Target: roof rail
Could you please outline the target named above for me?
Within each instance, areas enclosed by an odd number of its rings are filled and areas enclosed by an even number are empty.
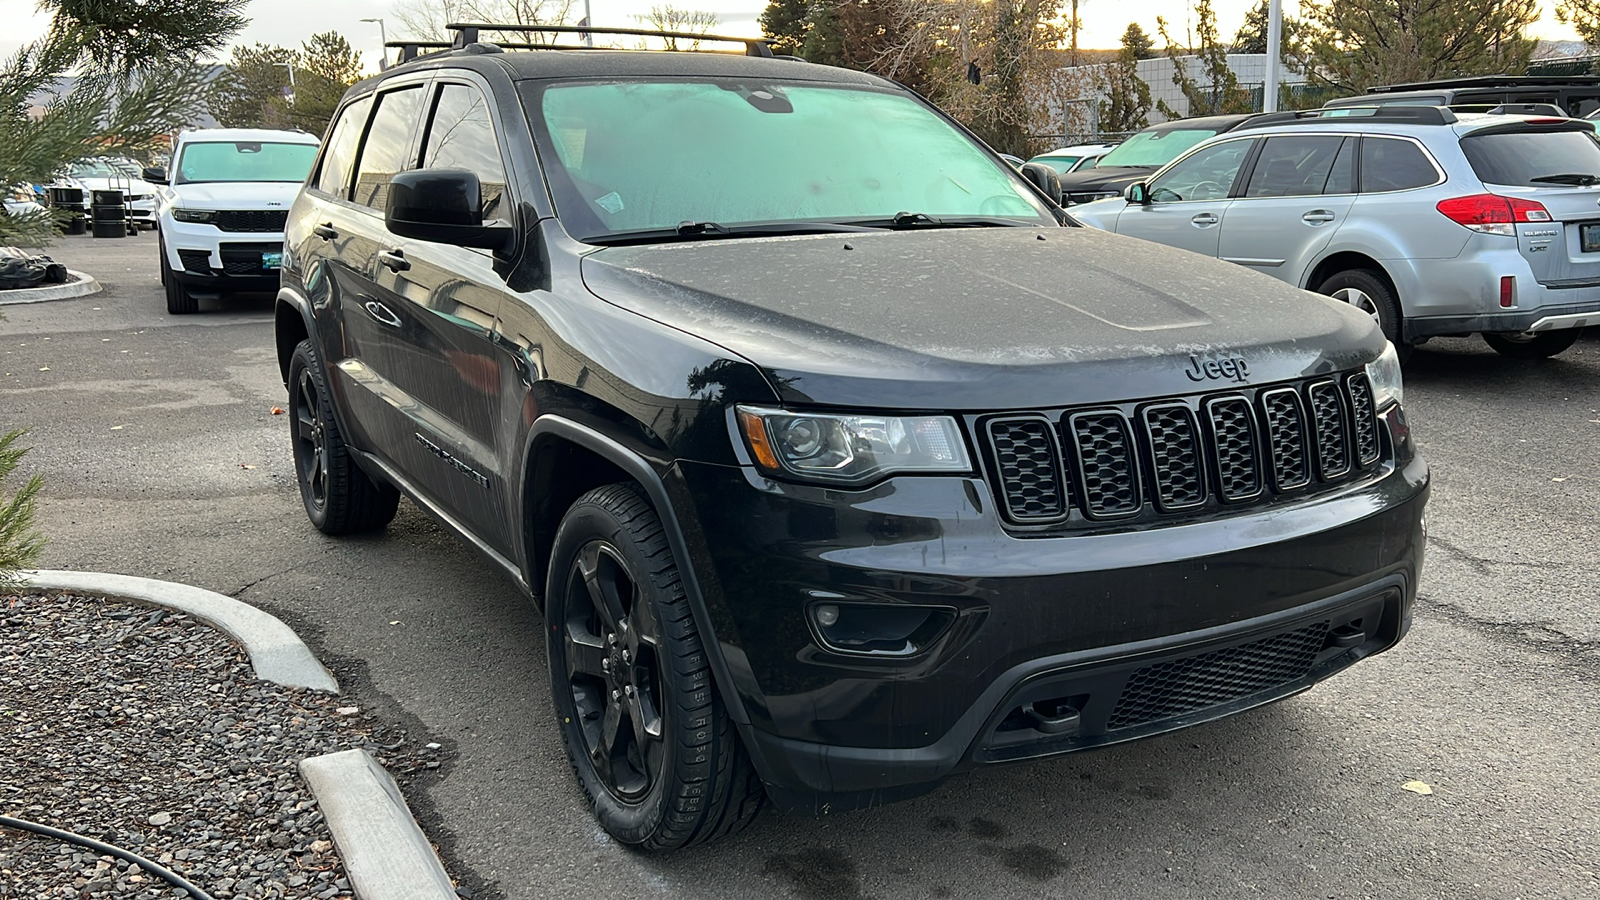
[[[1376,105],[1372,106],[1349,106],[1262,114],[1244,122],[1237,129],[1287,125],[1311,125],[1334,119],[1357,118],[1363,121],[1433,125],[1454,124],[1458,119],[1452,111],[1444,107],[1425,106]]]
[[[774,54],[771,48],[772,39],[739,37],[659,30],[557,25],[531,25],[484,23],[451,23],[445,29],[455,33],[450,46],[457,50],[479,41],[481,32],[515,33],[527,35],[566,34],[652,37],[697,42],[706,41],[743,44],[747,56],[772,58]],[[530,42],[525,44],[502,44],[517,49],[590,49],[573,45],[538,44]]]
[[[428,52],[435,52],[451,49],[452,45],[448,42],[436,41],[397,40],[384,43],[385,48],[397,48],[400,52],[397,64],[409,62]]]

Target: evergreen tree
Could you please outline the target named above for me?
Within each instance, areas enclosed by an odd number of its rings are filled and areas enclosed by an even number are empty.
[[[291,123],[289,98],[291,69],[302,69],[300,55],[294,50],[257,43],[251,46],[236,46],[224,69],[211,86],[209,104],[210,113],[223,127],[264,128],[288,128]]]
[[[1102,132],[1116,133],[1136,131],[1148,126],[1148,114],[1152,107],[1152,98],[1149,86],[1138,74],[1137,65],[1141,52],[1153,53],[1149,39],[1136,24],[1131,24],[1123,37],[1121,50],[1116,61],[1101,68],[1099,88],[1106,97],[1098,103],[1098,124]]]
[[[364,75],[360,57],[341,34],[334,31],[314,35],[302,45],[297,66],[293,101],[289,109],[289,120],[294,126],[311,133],[324,134],[338,105],[347,89]]]
[[[1590,50],[1600,49],[1600,0],[1559,0],[1556,10],[1557,21],[1572,25]]]
[[[1378,85],[1482,74],[1517,74],[1525,70],[1535,44],[1524,32],[1539,16],[1538,0],[1307,0],[1302,4],[1301,34],[1293,55],[1314,82],[1355,94]]]
[[[1158,55],[1153,42],[1138,23],[1134,22],[1129,25],[1121,39],[1122,53],[1126,54],[1131,53],[1135,60],[1154,58]]]
[[[759,18],[759,23],[765,36],[774,39],[773,52],[782,55],[798,55],[805,44],[810,26],[811,0],[771,0]]]
[[[194,60],[223,46],[244,23],[242,11],[248,0],[40,0],[39,8],[53,15],[46,36],[24,47],[0,64],[0,184],[45,183],[68,162],[91,153],[136,152],[149,148],[163,136],[195,118],[201,106],[203,74]],[[38,245],[50,241],[54,231],[45,217],[0,217],[0,244]],[[68,73],[74,73],[71,90],[63,93],[60,87]],[[34,103],[42,103],[42,113],[35,113]]]
[[[1253,112],[1257,107],[1250,93],[1240,86],[1236,75],[1227,64],[1228,47],[1220,43],[1212,0],[1197,0],[1194,6],[1196,32],[1200,42],[1198,47],[1177,45],[1169,32],[1165,20],[1157,17],[1159,31],[1166,45],[1165,53],[1174,65],[1173,84],[1181,90],[1188,102],[1187,116],[1199,116]],[[1184,57],[1194,57],[1200,68],[1200,78],[1190,76]],[[1163,101],[1157,101],[1157,108],[1169,118],[1180,118],[1179,113]]]
[[[0,589],[16,582],[19,570],[30,566],[38,557],[44,545],[44,538],[33,527],[37,495],[44,485],[41,476],[35,475],[28,479],[7,502],[4,497],[3,486],[5,481],[17,468],[28,449],[14,446],[24,432],[12,431],[0,436]]]

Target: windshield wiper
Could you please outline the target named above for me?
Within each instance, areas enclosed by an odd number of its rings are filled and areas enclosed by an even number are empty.
[[[1600,182],[1600,176],[1587,173],[1565,173],[1541,176],[1528,179],[1533,183],[1550,183],[1580,186],[1591,186]]]
[[[674,228],[642,230],[592,236],[582,239],[588,243],[606,245],[638,244],[731,237],[770,236],[789,236],[814,234],[871,232],[884,231],[883,227],[841,222],[776,222],[745,224],[729,226],[717,222],[685,220]]]
[[[889,219],[871,220],[855,220],[863,224],[886,226],[897,229],[977,227],[1037,227],[1038,222],[997,216],[969,216],[935,217],[919,212],[901,211]]]

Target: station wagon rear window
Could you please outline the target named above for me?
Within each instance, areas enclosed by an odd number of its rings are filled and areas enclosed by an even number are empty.
[[[1592,131],[1551,131],[1505,132],[1469,135],[1460,141],[1463,152],[1478,177],[1487,184],[1536,187],[1581,186],[1600,182],[1600,143]]]

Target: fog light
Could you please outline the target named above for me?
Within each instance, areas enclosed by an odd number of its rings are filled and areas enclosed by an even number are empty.
[[[828,604],[823,604],[814,607],[814,616],[819,626],[826,628],[833,626],[839,621],[839,609],[836,605]]]
[[[837,653],[879,656],[910,656],[922,652],[943,634],[956,617],[954,609],[903,604],[848,603],[820,603],[811,606],[809,612],[815,634],[822,646]]]

